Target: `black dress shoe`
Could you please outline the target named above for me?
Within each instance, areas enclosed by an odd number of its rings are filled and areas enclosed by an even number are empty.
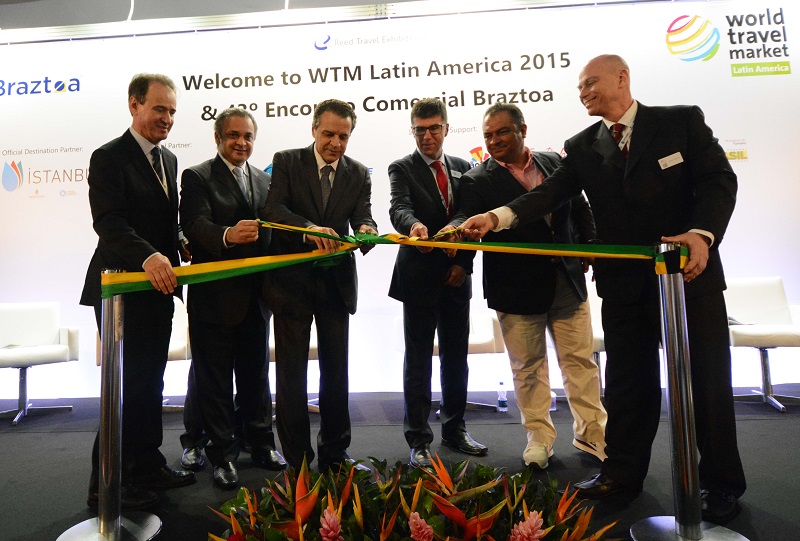
[[[432,462],[429,445],[423,444],[417,447],[411,448],[410,455],[410,464],[415,467],[432,468]]]
[[[274,449],[269,448],[257,453],[253,452],[251,456],[253,465],[270,470],[286,470],[287,464],[283,457]]]
[[[197,447],[186,449],[183,452],[181,460],[181,465],[184,469],[197,472],[203,470],[205,463],[201,449]]]
[[[121,489],[121,508],[124,510],[137,510],[146,509],[157,505],[160,501],[160,497],[156,493],[143,489],[131,486],[123,486]],[[99,504],[99,494],[97,490],[90,490],[87,500],[87,506],[97,511]]]
[[[589,499],[600,499],[616,493],[627,492],[636,493],[624,485],[602,473],[599,473],[590,479],[585,481],[579,482],[574,484],[574,488],[578,490],[579,497]]]
[[[361,471],[366,471],[371,473],[372,471],[369,467],[354,460],[346,453],[345,453],[339,457],[326,460],[320,459],[319,458],[318,465],[319,472],[324,474],[329,470],[333,471],[334,473],[340,470],[347,471],[350,469],[355,469]]]
[[[194,473],[189,471],[177,470],[165,465],[151,473],[136,476],[131,479],[131,484],[138,487],[154,490],[162,490],[176,488],[190,485],[196,481]]]
[[[219,488],[226,489],[232,489],[237,487],[239,482],[238,472],[235,465],[231,462],[227,462],[213,468],[213,481]]]
[[[488,452],[488,447],[476,441],[465,431],[448,437],[442,436],[442,444],[446,446],[464,453],[475,456],[485,456]]]
[[[740,509],[737,497],[723,490],[715,490],[703,489],[701,492],[701,515],[703,520],[711,523],[723,525],[733,519],[739,513]]]

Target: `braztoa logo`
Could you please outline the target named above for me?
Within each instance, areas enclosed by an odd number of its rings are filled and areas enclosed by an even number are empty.
[[[720,47],[720,32],[710,21],[699,16],[682,15],[671,22],[667,30],[666,37],[666,45],[671,54],[677,56],[683,61],[687,62],[698,61],[709,61],[715,56]]]
[[[0,96],[43,94],[60,94],[80,91],[80,80],[76,78],[57,80],[50,79],[46,75],[43,79],[31,80],[8,80],[0,79]]]
[[[13,192],[21,187],[23,182],[23,170],[21,161],[15,162],[5,162],[2,175],[2,184],[4,189],[9,192]]]

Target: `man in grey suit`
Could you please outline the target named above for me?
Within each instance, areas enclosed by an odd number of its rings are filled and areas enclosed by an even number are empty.
[[[177,106],[174,83],[170,78],[159,74],[140,74],[133,77],[128,87],[128,104],[132,119],[131,127],[120,136],[94,151],[90,160],[88,180],[93,226],[98,236],[98,243],[88,268],[80,303],[94,308],[98,327],[101,328],[101,269],[117,269],[130,272],[145,272],[154,290],[125,294],[122,390],[124,397],[122,416],[122,489],[121,502],[123,509],[146,508],[159,502],[158,494],[150,491],[183,486],[194,482],[194,473],[171,469],[159,449],[162,442],[162,389],[172,325],[173,296],[181,296],[173,268],[180,265],[179,254],[180,245],[178,223],[177,158],[160,143],[166,139],[172,127]],[[98,437],[93,448],[91,479],[87,504],[91,507],[98,506],[99,462]]]
[[[473,217],[463,224],[477,237],[489,231],[521,226],[536,220],[582,190],[586,193],[595,217],[598,240],[613,245],[650,245],[661,242],[680,242],[689,248],[689,260],[683,271],[697,441],[700,454],[699,471],[703,520],[718,523],[727,522],[739,512],[738,499],[747,487],[738,450],[731,383],[731,363],[726,309],[723,294],[725,283],[719,248],[735,205],[737,178],[698,106],[649,107],[631,98],[629,66],[619,55],[602,55],[591,60],[579,74],[580,99],[589,114],[603,119],[565,141],[566,157],[559,168],[541,185],[504,206]],[[602,299],[602,316],[607,357],[605,398],[608,415],[606,458],[598,475],[576,485],[581,497],[594,499],[625,491],[633,496],[642,490],[660,417],[661,399],[659,354],[660,324],[658,282],[651,261],[596,259],[594,267],[598,293]]]
[[[277,386],[277,427],[283,450],[289,465],[298,470],[304,458],[310,463],[315,455],[310,438],[310,426],[307,409],[307,372],[310,332],[313,317],[317,328],[320,377],[319,401],[321,424],[317,440],[319,470],[336,469],[345,464],[357,464],[346,454],[351,438],[348,402],[348,356],[349,314],[355,313],[357,298],[357,279],[354,253],[347,253],[326,264],[305,263],[267,272],[263,292],[267,304],[274,314],[275,347]],[[277,152],[273,159],[272,183],[262,215],[266,221],[313,229],[337,237],[345,236],[349,230],[378,234],[371,213],[371,181],[368,169],[357,161],[344,156],[348,141],[356,123],[356,114],[350,104],[337,100],[324,100],[316,106],[312,123],[313,144],[308,147]],[[289,254],[319,250],[334,252],[340,244],[336,240],[276,230],[269,250],[270,254]]]
[[[403,303],[403,317],[405,350],[403,371],[405,416],[404,433],[410,449],[410,463],[415,466],[431,467],[430,444],[434,437],[428,422],[431,404],[432,357],[434,333],[438,331],[440,364],[442,443],[470,455],[483,456],[489,451],[486,446],[472,439],[466,430],[463,418],[467,402],[469,319],[472,267],[475,251],[461,249],[452,258],[442,250],[400,246],[388,295]],[[443,154],[443,144],[449,128],[445,104],[440,99],[427,98],[414,103],[411,112],[411,131],[417,147],[416,151],[392,163],[388,168],[391,190],[390,218],[395,229],[401,234],[426,239],[434,233],[451,230],[466,217],[458,215],[460,176],[471,168],[466,160]]]
[[[259,273],[188,286],[188,314],[193,356],[192,369],[196,402],[209,440],[206,451],[213,468],[213,480],[220,488],[235,488],[239,482],[236,462],[239,452],[239,442],[234,430],[233,375],[236,380],[236,404],[253,462],[258,466],[274,470],[284,469],[286,463],[275,449],[267,367],[267,323],[262,312],[260,293],[263,275]],[[251,114],[243,109],[229,108],[219,114],[214,123],[214,136],[218,152],[217,157],[183,171],[180,211],[182,228],[192,247],[193,264],[261,256],[266,255],[270,237],[269,230],[260,228],[256,209],[263,207],[269,188],[270,176],[247,162],[252,153],[257,133],[257,125]]]

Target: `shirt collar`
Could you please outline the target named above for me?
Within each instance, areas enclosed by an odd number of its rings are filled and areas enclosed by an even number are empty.
[[[248,165],[246,161],[242,166],[237,166],[233,164],[227,160],[220,154],[217,154],[220,158],[233,174],[233,169],[236,167],[240,167],[243,169],[245,177],[249,176],[248,175]]]
[[[634,122],[638,109],[638,102],[634,99],[632,104],[619,120],[615,122],[608,120],[605,118],[602,119],[607,128],[610,130],[612,125],[619,123],[624,125],[627,127],[633,127]]]
[[[524,171],[529,168],[532,164],[532,154],[529,148],[526,146],[524,151],[527,158],[525,165],[521,168],[519,168],[515,165],[500,161],[496,159],[495,160],[498,164],[507,169],[511,171],[515,170],[519,170]],[[533,165],[535,168],[535,163]]]
[[[334,172],[336,172],[339,163],[339,159],[331,163],[327,163],[321,156],[317,151],[316,146],[317,145],[313,145],[313,149],[315,157],[317,164],[317,169],[318,173],[327,165],[331,166]]]
[[[427,156],[417,149],[416,151],[429,167],[431,167],[434,161],[440,161],[444,164],[445,163],[445,159],[443,151],[441,153],[439,157],[434,159],[432,159]]]
[[[131,126],[129,129],[130,132],[142,150],[145,154],[150,159],[152,150],[156,145],[151,142],[141,135]]]

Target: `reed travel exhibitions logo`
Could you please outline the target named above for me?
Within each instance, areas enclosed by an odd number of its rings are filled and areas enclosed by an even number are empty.
[[[720,31],[707,20],[698,16],[683,15],[672,21],[667,30],[666,43],[671,54],[677,56],[684,62],[702,61],[708,61],[716,55],[720,47]]]
[[[5,162],[2,175],[2,184],[4,189],[9,192],[13,192],[21,187],[23,183],[23,170],[21,161],[13,162]]]

